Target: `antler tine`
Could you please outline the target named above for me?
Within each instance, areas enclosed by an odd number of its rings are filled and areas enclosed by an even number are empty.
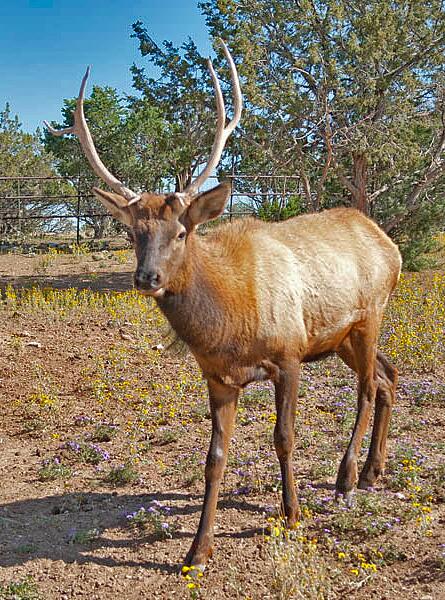
[[[223,97],[219,81],[215,73],[211,59],[208,60],[208,66],[211,76],[215,93],[217,109],[217,123],[215,137],[209,159],[202,173],[192,182],[183,191],[191,197],[197,192],[199,188],[208,178],[219,162],[225,145],[228,138],[240,121],[242,109],[242,97],[239,79],[236,67],[232,57],[224,41],[219,40],[221,44],[226,58],[229,63],[232,87],[232,93],[234,109],[234,114],[229,124],[225,127],[226,114]]]
[[[90,72],[90,67],[88,67],[82,81],[74,113],[74,125],[70,127],[59,130],[55,129],[45,120],[44,125],[52,135],[59,136],[67,134],[73,134],[78,137],[83,151],[87,159],[95,173],[100,178],[113,190],[127,199],[129,205],[138,201],[141,197],[125,186],[115,177],[110,173],[101,160],[94,145],[94,143],[85,118],[83,107],[85,89]]]
[[[222,93],[220,84],[214,69],[213,64],[210,58],[207,61],[207,65],[211,76],[214,89],[215,93],[215,97],[217,109],[217,133],[219,130],[223,131],[225,124],[226,113],[223,95]],[[218,137],[216,133],[216,137]]]
[[[234,106],[234,115],[226,129],[227,131],[227,136],[229,136],[239,123],[242,111],[242,96],[239,78],[235,64],[228,48],[224,41],[220,39],[224,53],[229,63],[232,86],[232,95]]]
[[[45,126],[49,131],[53,135],[58,137],[62,136],[66,134],[73,134],[78,135],[78,124],[76,120],[76,114],[79,109],[79,105],[83,115],[83,107],[84,93],[87,81],[89,77],[90,71],[90,66],[88,66],[85,74],[82,80],[78,98],[76,102],[76,108],[74,112],[74,124],[73,126],[58,130],[54,128],[50,125],[48,121],[44,120],[43,122]]]

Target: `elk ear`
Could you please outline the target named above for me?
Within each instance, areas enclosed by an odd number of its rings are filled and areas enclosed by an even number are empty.
[[[231,191],[231,183],[225,182],[212,189],[201,193],[194,199],[185,214],[185,225],[187,229],[191,229],[202,223],[209,221],[216,218],[222,214]]]
[[[125,225],[132,227],[133,222],[127,200],[123,197],[115,193],[111,193],[95,187],[93,191],[95,195],[100,201],[111,215]]]

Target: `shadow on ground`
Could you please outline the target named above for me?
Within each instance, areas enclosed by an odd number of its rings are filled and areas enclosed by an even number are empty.
[[[70,288],[85,289],[90,289],[94,291],[126,291],[133,288],[133,284],[132,279],[133,271],[123,272],[110,272],[87,274],[86,273],[52,276],[18,276],[14,277],[4,276],[0,276],[0,290],[4,290],[9,284],[16,288],[47,288],[66,289]]]
[[[46,559],[68,563],[76,562],[80,564],[91,563],[111,567],[121,566],[140,567],[170,573],[179,571],[183,563],[174,564],[133,559],[125,559],[125,549],[134,550],[160,541],[160,535],[143,531],[138,535],[130,528],[127,515],[155,500],[170,507],[169,522],[184,521],[180,518],[201,512],[202,495],[174,492],[132,495],[128,494],[119,495],[115,492],[99,493],[70,493],[20,501],[0,505],[0,567],[18,566],[37,559]],[[263,508],[241,499],[229,497],[220,501],[219,508],[261,513]],[[218,533],[215,537],[249,538],[263,533],[261,528],[253,528],[234,533]],[[86,532],[97,530],[97,536],[85,543],[74,542],[76,532]],[[182,528],[172,534],[172,539],[192,539],[195,531]],[[97,549],[106,554],[109,550],[110,556],[98,556]],[[116,557],[121,550],[124,558]]]

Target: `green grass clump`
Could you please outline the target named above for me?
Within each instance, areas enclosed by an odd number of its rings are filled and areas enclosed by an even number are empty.
[[[0,584],[0,600],[41,600],[42,596],[40,595],[32,578],[28,577],[20,582],[11,582],[8,584]]]
[[[102,423],[97,425],[93,433],[92,432],[91,440],[94,442],[107,442],[111,441],[114,436],[116,435],[117,431],[117,426],[108,424]]]
[[[104,481],[114,486],[122,486],[136,482],[140,478],[138,473],[131,463],[127,462],[127,463],[118,466],[111,469],[108,474],[104,477]]]
[[[57,457],[52,460],[45,460],[41,468],[38,473],[38,477],[40,481],[52,481],[58,479],[68,479],[71,475],[71,469],[67,466],[61,463]]]

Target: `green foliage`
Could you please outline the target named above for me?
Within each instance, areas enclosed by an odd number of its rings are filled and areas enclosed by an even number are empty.
[[[370,214],[400,242],[407,267],[421,269],[432,235],[445,217],[444,184],[445,161],[444,62],[445,23],[440,0],[393,3],[388,0],[359,1],[352,5],[344,0],[326,0],[319,2],[284,0],[255,0],[245,4],[232,0],[201,0],[200,5],[212,36],[225,38],[235,58],[242,81],[245,108],[241,125],[230,139],[218,172],[224,175],[230,162],[231,169],[252,176],[237,183],[237,190],[248,197],[262,219],[282,219],[304,211],[350,203]],[[101,158],[113,174],[134,190],[156,190],[175,179],[176,189],[185,188],[209,154],[214,134],[215,100],[206,62],[191,39],[178,48],[167,40],[158,46],[140,20],[132,25],[142,55],[157,71],[150,77],[142,66],[130,67],[137,96],[121,97],[114,88],[94,86],[90,97],[85,100],[85,114]],[[76,139],[70,137],[56,138],[45,132],[43,150],[36,135],[22,134],[17,117],[12,118],[8,104],[0,117],[0,162],[7,172],[51,172],[51,154],[60,173],[72,177],[82,175],[86,183],[85,194],[97,181]],[[230,114],[230,87],[227,64],[217,46],[216,65]],[[97,236],[105,234],[112,220],[93,216],[88,220]],[[62,126],[71,126],[75,99],[65,99]],[[92,213],[103,213],[102,205],[88,199]],[[74,212],[74,205],[68,200],[65,207]],[[268,179],[259,181],[258,174],[270,175]]]
[[[127,462],[125,464],[112,468],[106,476],[105,475],[104,481],[114,486],[122,486],[133,483],[137,481],[139,477],[138,473],[131,463]]]
[[[157,536],[162,539],[170,539],[179,527],[175,524],[171,524],[167,522],[167,518],[171,509],[154,500],[150,504],[147,510],[142,506],[136,511],[127,515],[127,519],[131,526],[143,530],[148,530]]]
[[[117,431],[117,426],[111,425],[104,423],[102,423],[97,425],[91,437],[93,442],[107,442],[111,441],[114,436],[116,435]]]
[[[408,271],[420,271],[426,269],[437,268],[436,254],[440,249],[440,243],[436,234],[440,233],[441,229],[445,221],[445,197],[438,191],[434,204],[426,203],[420,206],[416,212],[410,215],[396,231],[395,239],[399,245],[403,259],[404,269]]]
[[[281,221],[298,215],[302,213],[302,205],[301,198],[297,196],[290,196],[284,204],[275,198],[270,203],[263,202],[258,209],[258,217],[267,221]]]
[[[9,104],[6,103],[5,109],[0,112],[0,176],[9,178],[20,177],[50,177],[54,175],[51,154],[47,152],[41,143],[39,130],[32,134],[24,132],[17,116],[12,114]],[[2,179],[0,183],[0,212],[4,214],[4,220],[0,220],[0,232],[4,238],[32,233],[42,229],[43,223],[37,219],[25,221],[16,217],[35,216],[50,209],[52,201],[44,196],[50,197],[62,192],[64,186],[58,181],[51,180],[42,182],[32,179],[22,180],[19,185],[15,180]],[[21,199],[20,204],[17,199],[11,199],[20,195],[26,197]]]
[[[121,176],[119,160],[116,160],[115,145],[118,140],[118,135],[123,111],[116,91],[109,87],[103,88],[94,86],[91,97],[84,102],[84,109],[88,124],[96,145],[100,150],[102,159],[117,177]],[[74,177],[81,176],[92,184],[96,182],[95,176],[81,149],[77,137],[55,137],[45,129],[43,138],[45,147],[52,152],[55,158],[57,168],[61,175]],[[63,123],[59,124],[53,121],[52,125],[57,128],[69,127],[73,125],[73,113],[76,103],[76,99],[65,99],[62,111],[64,118]]]
[[[103,162],[116,177],[134,188],[155,189],[159,184],[166,166],[160,160],[160,142],[165,134],[166,126],[156,110],[145,102],[141,102],[131,110],[124,99],[120,98],[116,90],[110,87],[94,86],[90,97],[84,100],[84,110],[88,125]],[[68,176],[82,175],[89,186],[96,183],[96,179],[76,137],[55,137],[45,131],[44,139],[45,145],[55,156],[58,169],[61,174]],[[64,122],[60,124],[54,123],[55,128],[68,127],[73,124],[73,115],[76,99],[64,100]]]
[[[176,189],[182,189],[188,184],[199,165],[204,162],[210,151],[215,129],[214,123],[216,112],[214,94],[205,59],[200,55],[194,42],[190,39],[179,48],[164,40],[162,48],[152,39],[140,20],[133,24],[133,37],[138,38],[141,55],[154,65],[158,71],[156,77],[148,77],[144,68],[135,65],[131,67],[134,88],[142,95],[142,100],[132,97],[132,105],[137,111],[143,102],[155,109],[169,125],[168,135],[163,140],[163,151],[168,158],[168,171],[170,176],[176,180]]]
[[[256,0],[241,4],[232,0],[207,0],[200,3],[212,35],[224,37],[238,61],[245,101],[245,110],[242,121],[244,132],[237,140],[234,149],[238,171],[254,175],[259,173],[300,175],[306,208],[315,210],[339,204],[350,203],[373,215],[390,231],[398,235],[409,230],[411,217],[426,203],[440,203],[439,186],[445,170],[443,151],[445,131],[443,122],[444,98],[443,79],[445,28],[441,3],[436,0],[426,3],[420,1],[395,3],[385,0],[362,1],[351,4],[342,0],[326,0],[316,3],[305,0],[297,3],[292,0]],[[421,235],[426,236],[434,223],[428,214],[423,212],[425,227]]]
[[[6,103],[5,109],[0,112],[0,160],[1,170],[0,175],[5,177],[28,176],[48,176],[52,175],[50,155],[46,153],[39,140],[39,131],[33,134],[23,132],[17,115],[12,116],[10,105]],[[0,185],[4,185],[1,181]]]
[[[93,529],[73,530],[71,531],[68,537],[68,544],[79,544],[83,545],[90,544],[96,540],[100,535],[100,531],[96,528],[91,528]]]
[[[164,151],[168,128],[156,109],[143,100],[130,108],[126,99],[121,98],[114,88],[94,86],[90,97],[84,100],[84,112],[96,147],[102,160],[111,173],[131,188],[137,190],[156,190],[160,185],[163,177],[168,174],[168,158]],[[91,188],[99,183],[85,156],[76,137],[56,137],[45,130],[44,139],[45,148],[53,154],[58,172],[64,176],[81,177],[85,188],[83,194],[89,196]],[[111,219],[106,220],[100,215],[104,213],[102,205],[93,198],[88,198],[88,206],[92,216],[88,217],[87,224],[94,229],[96,237],[102,237],[111,226]],[[63,113],[64,119],[63,124],[51,123],[56,128],[70,127],[73,123],[73,113],[77,99],[66,99],[64,103]],[[72,210],[73,206],[69,202],[67,208]]]
[[[58,458],[55,458],[51,460],[45,460],[41,468],[38,473],[38,477],[40,481],[52,481],[58,479],[63,479],[67,478],[71,476],[71,469],[67,466],[61,463]]]

